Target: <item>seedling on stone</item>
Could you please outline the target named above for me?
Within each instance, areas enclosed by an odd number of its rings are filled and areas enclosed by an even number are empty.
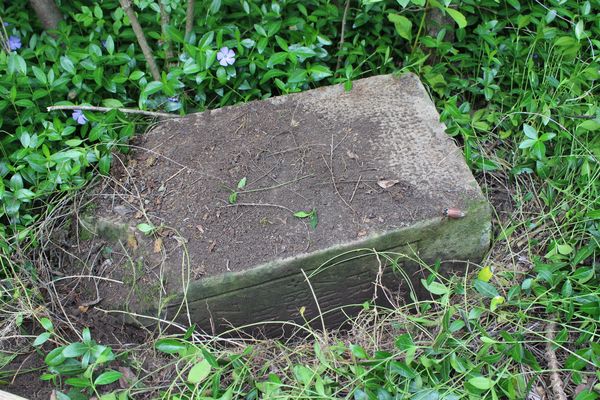
[[[158,228],[151,224],[147,223],[141,223],[137,225],[137,229],[139,230],[146,235],[150,235],[157,231],[159,229]]]
[[[238,192],[239,191],[232,190],[230,195],[229,196],[229,203],[234,205],[237,201]],[[239,190],[243,189],[246,185],[247,179],[248,178],[244,177],[238,182],[237,187],[238,190]]]
[[[318,224],[318,218],[317,211],[314,207],[311,211],[300,211],[293,213],[294,217],[302,219],[307,218],[309,219],[309,223],[312,229],[316,229],[316,227]]]

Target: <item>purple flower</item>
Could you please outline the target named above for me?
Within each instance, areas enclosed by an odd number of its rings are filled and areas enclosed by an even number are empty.
[[[235,52],[227,47],[222,47],[218,53],[217,54],[217,61],[218,59],[220,65],[223,66],[233,65],[235,61]]]
[[[176,103],[179,101],[178,98],[178,96],[174,96],[172,97],[168,97],[167,99],[169,102]]]
[[[10,36],[8,40],[8,45],[11,51],[13,51],[21,48],[22,46],[21,40],[19,37],[15,36]]]
[[[84,114],[83,115],[83,111],[79,109],[78,109],[73,112],[72,117],[78,124],[83,125],[87,123],[88,121]]]

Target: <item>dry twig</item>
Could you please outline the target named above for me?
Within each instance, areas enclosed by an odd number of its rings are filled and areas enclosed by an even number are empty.
[[[165,52],[165,66],[169,66],[169,60],[173,59],[174,55],[173,54],[172,43],[168,35],[166,29],[170,22],[170,18],[169,14],[166,10],[164,5],[162,1],[159,1],[160,12],[161,24],[161,30],[164,41],[166,47]]]
[[[159,112],[155,112],[136,109],[120,108],[101,107],[95,106],[73,105],[59,105],[55,106],[48,106],[47,109],[48,112],[52,111],[63,110],[78,110],[87,111],[108,112],[113,110],[117,110],[123,113],[130,114],[135,114],[148,116],[152,117],[169,118],[180,118],[180,115]]]
[[[567,400],[567,397],[564,391],[563,384],[559,374],[560,368],[556,355],[556,353],[552,347],[554,342],[556,326],[556,322],[554,318],[547,324],[546,335],[547,340],[546,345],[546,357],[550,373],[550,384],[556,400]]]

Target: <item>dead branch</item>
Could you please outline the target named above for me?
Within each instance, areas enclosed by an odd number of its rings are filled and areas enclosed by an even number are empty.
[[[346,0],[341,26],[340,42],[339,43],[338,47],[338,51],[341,51],[344,43],[345,29],[348,10],[349,10],[350,0]],[[338,57],[336,65],[336,72],[339,68],[341,63],[341,53]]]
[[[186,41],[188,41],[192,33],[194,25],[194,10],[195,0],[188,0],[188,4],[186,14],[185,40]]]
[[[173,114],[158,112],[146,111],[137,109],[119,108],[99,107],[95,106],[73,105],[58,105],[56,106],[48,106],[47,109],[48,112],[52,111],[61,110],[78,110],[87,111],[108,112],[113,110],[117,110],[123,113],[130,114],[135,114],[148,116],[152,117],[169,118],[180,118],[181,116]]]
[[[563,384],[559,374],[560,368],[556,355],[556,353],[553,348],[556,326],[556,322],[553,318],[547,325],[546,336],[546,358],[550,372],[550,384],[556,400],[567,400],[567,397],[564,391]]]
[[[45,31],[52,30],[57,30],[59,23],[63,20],[63,16],[53,0],[29,0],[30,6],[34,11],[40,22]]]
[[[170,22],[170,16],[165,7],[162,1],[159,1],[160,12],[161,24],[161,29],[162,35],[164,39],[166,48],[165,51],[165,66],[168,66],[169,61],[173,58],[173,54],[172,43],[169,37],[169,35],[166,29]]]
[[[131,5],[131,0],[118,0],[129,19],[139,44],[154,80],[159,81],[161,80],[161,75],[153,56],[152,50],[149,46],[144,34],[143,30]]]

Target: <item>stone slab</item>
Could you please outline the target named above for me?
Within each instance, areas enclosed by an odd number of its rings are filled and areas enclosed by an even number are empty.
[[[490,242],[490,210],[459,149],[447,135],[432,102],[416,76],[409,74],[401,76],[378,76],[355,81],[350,92],[339,85],[208,111],[161,123],[133,144],[135,150],[128,159],[116,158],[112,180],[97,195],[94,208],[80,221],[84,231],[109,245],[110,268],[106,273],[124,283],[104,283],[106,305],[190,321],[207,330],[224,331],[230,325],[239,326],[267,321],[304,321],[324,313],[327,324],[336,324],[344,317],[340,307],[357,305],[378,295],[373,283],[378,280],[392,289],[407,292],[411,284],[418,294],[423,267],[419,262],[432,263],[438,260],[481,260]],[[462,210],[466,217],[452,220],[444,216],[444,209],[453,207]],[[144,235],[135,227],[142,222],[158,228],[150,235]],[[293,213],[316,211],[316,226],[311,226],[310,218],[299,218]],[[459,270],[465,265],[452,261],[441,264],[444,271]],[[391,253],[390,257],[376,256],[374,251]]]

